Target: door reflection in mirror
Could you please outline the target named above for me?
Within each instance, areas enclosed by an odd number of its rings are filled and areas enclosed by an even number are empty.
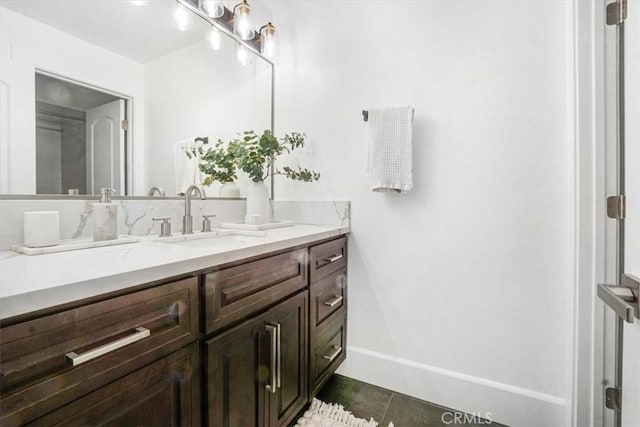
[[[128,100],[102,91],[79,82],[74,82],[45,74],[36,73],[36,193],[41,194],[66,194],[71,190],[77,189],[79,194],[96,195],[102,187],[116,188],[123,195],[126,190],[126,169],[125,165],[127,141],[126,122]]]

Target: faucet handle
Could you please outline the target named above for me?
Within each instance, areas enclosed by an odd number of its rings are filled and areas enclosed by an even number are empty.
[[[165,216],[163,217],[153,217],[152,220],[155,221],[162,221],[161,224],[161,231],[159,237],[170,237],[172,236],[171,231],[171,222],[170,224],[171,217]]]
[[[214,214],[209,214],[207,215],[202,215],[203,218],[202,223],[202,232],[210,232],[211,230],[211,223],[210,218],[215,217],[217,216]]]

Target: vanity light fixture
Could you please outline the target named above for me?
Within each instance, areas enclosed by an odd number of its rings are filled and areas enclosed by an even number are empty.
[[[279,41],[276,29],[270,22],[260,28],[260,50],[263,55],[269,58],[275,58],[279,53]]]
[[[207,33],[206,40],[213,50],[220,49],[218,39],[220,33],[225,33],[234,39],[242,48],[236,47],[236,59],[245,66],[252,61],[245,61],[250,58],[249,52],[254,52],[270,63],[272,58],[279,54],[279,34],[274,25],[270,22],[255,31],[251,19],[251,7],[247,0],[243,0],[235,5],[232,10],[225,8],[222,1],[208,0],[176,0],[179,6],[207,21],[213,28]],[[174,26],[183,29],[186,25],[176,25],[179,21],[174,18]],[[222,10],[213,14],[214,9],[219,6]],[[217,17],[213,17],[219,13],[222,13]]]
[[[220,0],[199,0],[199,7],[208,17],[213,18],[219,18],[223,16],[225,12],[225,8],[223,2]]]
[[[191,29],[194,21],[193,16],[182,4],[178,3],[175,8],[172,23],[173,26],[180,31],[187,31]]]
[[[251,17],[250,18],[251,11],[251,7],[246,0],[243,0],[242,2],[235,5],[233,12],[233,32],[244,41],[254,39],[255,32],[252,28]]]
[[[211,49],[215,51],[220,50],[222,46],[222,33],[216,26],[212,26],[208,29],[206,39],[208,44]]]

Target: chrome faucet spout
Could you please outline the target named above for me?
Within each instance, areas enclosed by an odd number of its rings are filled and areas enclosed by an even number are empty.
[[[154,187],[151,187],[147,194],[149,196],[153,196],[157,193],[160,197],[166,197],[166,193],[165,192],[162,188],[156,186],[152,186]]]
[[[192,196],[196,193],[203,201],[206,197],[205,191],[199,187],[194,185],[191,185],[186,189],[184,194],[185,206],[185,212],[183,218],[183,234],[193,234],[193,219],[191,213],[191,204]]]

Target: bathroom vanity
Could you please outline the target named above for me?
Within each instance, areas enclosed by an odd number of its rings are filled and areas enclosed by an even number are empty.
[[[173,266],[177,274],[139,283],[140,279],[160,274],[152,268],[130,272],[131,286],[119,286],[124,273],[103,277],[105,288],[113,290],[55,306],[18,313],[1,321],[0,374],[0,425],[86,425],[117,424],[138,425],[287,426],[346,357],[347,271],[347,228],[295,227],[291,230],[274,232],[265,242],[208,253],[206,248],[180,250],[171,245],[143,242],[134,251],[182,253],[182,260]],[[46,262],[44,258],[33,257],[19,262]],[[70,282],[69,289],[81,286]],[[93,281],[86,287],[97,289]]]

